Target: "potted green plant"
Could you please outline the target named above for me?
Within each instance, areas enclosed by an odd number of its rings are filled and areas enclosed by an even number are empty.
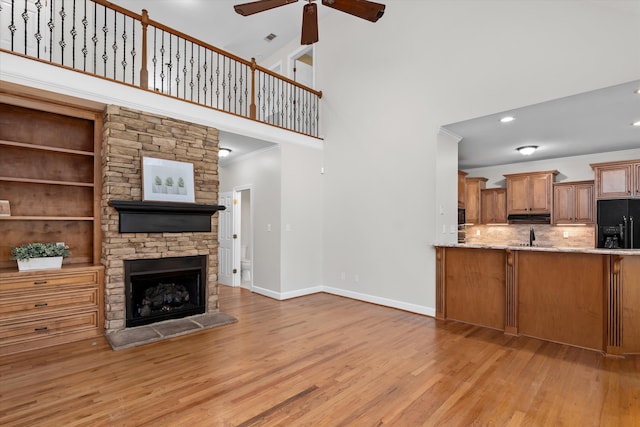
[[[12,259],[17,261],[19,271],[39,270],[50,269],[61,269],[63,257],[68,257],[70,253],[68,246],[63,243],[29,243],[23,245],[11,248]]]

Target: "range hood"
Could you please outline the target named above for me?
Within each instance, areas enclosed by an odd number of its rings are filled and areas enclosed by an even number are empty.
[[[511,224],[551,224],[551,214],[513,214],[508,216],[508,222]]]

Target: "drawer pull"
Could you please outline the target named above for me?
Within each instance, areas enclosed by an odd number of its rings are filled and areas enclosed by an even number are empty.
[[[48,282],[46,281],[34,281],[33,283],[36,285],[42,284],[46,284]]]
[[[38,328],[34,328],[34,331],[38,332],[47,331],[48,329],[48,327],[46,326]]]
[[[36,309],[37,308],[42,307],[47,307],[48,305],[48,303],[38,303],[34,305]]]

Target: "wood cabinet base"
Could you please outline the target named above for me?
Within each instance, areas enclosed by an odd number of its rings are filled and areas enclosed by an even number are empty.
[[[436,289],[442,305],[437,312],[437,318],[454,320],[501,330],[510,335],[524,335],[602,352],[611,355],[640,354],[640,281],[640,256],[634,255],[625,256],[601,254],[449,247],[437,247]]]
[[[15,353],[101,336],[103,332],[103,266],[85,266],[83,267],[64,267],[60,270],[23,273],[7,269],[0,271],[0,355]]]

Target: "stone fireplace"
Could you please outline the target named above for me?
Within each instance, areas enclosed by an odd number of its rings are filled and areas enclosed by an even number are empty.
[[[116,106],[107,106],[104,117],[102,159],[103,183],[101,203],[102,213],[102,262],[105,266],[105,330],[107,334],[135,325],[139,319],[132,322],[126,320],[139,308],[127,302],[127,294],[125,284],[126,264],[140,260],[164,260],[163,265],[171,264],[174,258],[203,259],[205,264],[200,273],[202,289],[190,291],[190,298],[199,299],[200,312],[215,313],[219,311],[217,289],[217,233],[218,215],[210,216],[211,231],[167,232],[119,232],[119,212],[109,203],[114,200],[142,201],[142,156],[193,163],[194,167],[195,183],[195,200],[197,204],[217,204],[219,183],[217,169],[218,133],[217,129]],[[181,289],[147,290],[152,287],[148,281],[143,281],[144,292],[161,292],[176,293],[171,298],[183,292],[182,287],[189,287],[183,283],[178,284],[174,277],[164,277],[159,281],[163,286],[173,284]],[[156,306],[139,310],[155,310]]]

